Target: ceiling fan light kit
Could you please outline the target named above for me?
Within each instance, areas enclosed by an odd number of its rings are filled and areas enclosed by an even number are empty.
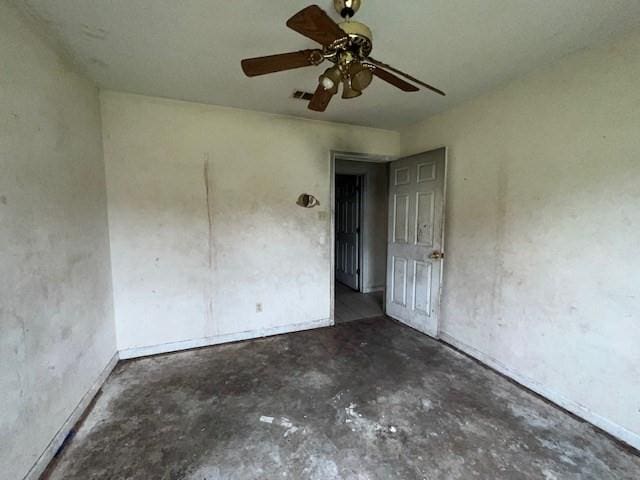
[[[362,91],[368,87],[371,83],[373,79],[373,74],[371,68],[361,63],[352,63],[349,67],[349,79],[350,79],[352,88],[357,90]]]
[[[340,84],[344,85],[342,99],[351,99],[361,96],[363,92],[371,83],[374,76],[406,92],[414,92],[420,90],[417,86],[402,79],[399,75],[434,92],[444,96],[444,92],[384,63],[370,57],[373,47],[373,36],[370,28],[365,24],[350,20],[361,7],[361,0],[333,0],[336,11],[347,20],[337,25],[317,4],[310,6],[297,13],[286,22],[288,27],[321,45],[323,49],[314,49],[242,60],[241,65],[245,74],[250,77],[310,66],[316,66],[326,61],[333,63],[319,78],[318,86],[309,104],[309,109],[321,112],[325,111],[332,97],[338,93]]]
[[[336,65],[326,70],[320,77],[320,83],[326,91],[330,91],[334,95],[338,93],[338,89],[341,82],[343,78],[343,75],[338,65]]]
[[[354,88],[350,79],[349,80],[345,80],[343,83],[343,91],[342,98],[345,99],[350,99],[358,97],[362,95],[362,91],[358,90]]]

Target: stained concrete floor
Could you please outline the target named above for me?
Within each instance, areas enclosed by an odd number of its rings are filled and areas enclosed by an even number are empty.
[[[104,386],[104,393],[51,474],[53,479],[78,480],[98,479],[161,480],[279,479],[355,480],[374,479],[559,479],[640,479],[640,459],[588,425],[566,414],[456,352],[409,329],[381,318],[348,323],[336,327],[121,363]]]
[[[335,294],[335,306],[334,317],[337,324],[363,319],[382,316],[384,313],[384,292],[375,292],[364,294],[356,291],[341,283],[336,281],[334,290]]]

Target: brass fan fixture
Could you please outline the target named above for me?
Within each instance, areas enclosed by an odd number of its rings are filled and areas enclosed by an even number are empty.
[[[360,7],[362,0],[334,0],[335,8],[346,21],[336,24],[318,5],[312,5],[299,12],[287,21],[288,27],[322,45],[321,49],[310,49],[275,55],[242,60],[241,65],[245,74],[250,77],[310,66],[318,66],[326,60],[334,64],[320,76],[318,86],[309,104],[309,109],[321,112],[326,110],[333,96],[337,94],[342,84],[342,99],[357,98],[370,85],[374,76],[406,92],[420,91],[417,86],[398,77],[399,75],[414,83],[443,96],[444,92],[384,63],[370,57],[373,47],[371,30],[365,25],[351,20]]]

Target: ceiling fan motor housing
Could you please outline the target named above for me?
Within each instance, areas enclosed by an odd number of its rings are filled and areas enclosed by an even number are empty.
[[[373,36],[371,30],[366,25],[359,22],[352,21],[348,21],[339,24],[339,26],[348,36],[351,44],[359,50],[358,54],[363,57],[367,57],[371,52],[373,48]]]

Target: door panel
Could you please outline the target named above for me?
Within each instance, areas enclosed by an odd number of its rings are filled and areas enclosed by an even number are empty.
[[[392,301],[394,304],[402,307],[406,307],[406,297],[407,275],[407,260],[404,258],[393,257],[392,262],[393,266],[392,285],[391,289],[392,293]]]
[[[394,242],[399,243],[408,243],[409,213],[409,199],[407,194],[394,195],[394,229],[393,227]]]
[[[437,161],[428,161],[430,162],[420,163],[417,166],[417,182],[421,183],[429,181],[433,181],[437,179]]]
[[[415,243],[420,246],[431,247],[433,246],[433,239],[435,216],[435,192],[424,193],[418,192],[416,198],[416,234]]]
[[[388,246],[387,315],[432,336],[437,336],[439,316],[442,268],[445,170],[446,164],[446,150],[443,148],[398,160],[391,164],[389,236]]]
[[[431,310],[430,306],[431,302],[432,265],[429,263],[417,261],[414,264],[414,283],[413,306],[414,310],[427,316],[431,317]]]
[[[335,247],[336,257],[336,280],[356,290],[360,288],[359,282],[360,234],[359,228],[360,220],[360,177],[351,175],[336,175],[335,191],[336,205],[335,209],[336,213],[336,243]]]
[[[397,168],[394,175],[395,181],[395,186],[406,185],[410,183],[410,169],[408,168]]]

